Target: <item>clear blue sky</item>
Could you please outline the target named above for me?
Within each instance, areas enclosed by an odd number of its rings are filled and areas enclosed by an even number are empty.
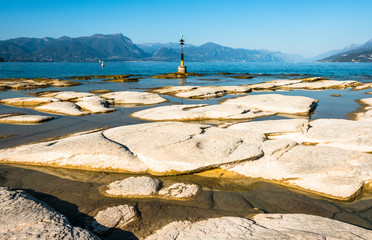
[[[264,49],[279,51],[291,54],[301,54],[310,57],[329,50],[342,48],[353,43],[360,44],[372,39],[372,0],[228,0],[185,0],[181,1],[173,0],[112,0],[0,0],[0,40],[21,37],[59,37],[65,35],[73,37],[88,36],[97,33],[122,33],[136,43],[159,42],[169,42],[178,41],[180,33],[184,34],[186,42],[197,45],[212,41],[222,45],[235,48]]]

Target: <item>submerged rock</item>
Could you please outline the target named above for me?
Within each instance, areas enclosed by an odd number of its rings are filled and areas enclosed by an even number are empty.
[[[0,113],[0,123],[9,123],[22,124],[39,123],[51,120],[54,118],[50,116],[34,115],[21,115],[9,116],[5,116],[3,117]]]
[[[287,240],[290,239],[325,239],[366,240],[372,238],[372,231],[361,228],[353,225],[322,217],[300,214],[257,214],[251,220],[237,217],[227,217],[215,218],[199,221],[193,223],[189,221],[180,221],[171,223],[158,230],[153,234],[147,237],[146,240],[153,240],[157,239],[168,240],[175,239],[179,240],[188,239],[206,239],[215,240],[232,239],[237,240],[250,239],[254,240],[269,239]]]
[[[178,120],[184,121],[195,120],[218,119],[252,119],[266,116],[270,116],[275,115],[275,113],[269,112],[265,112],[244,107],[236,105],[217,105],[195,104],[190,104],[188,105],[176,105],[164,106],[147,109],[133,113],[132,116],[138,118],[146,120],[159,121],[169,121]]]
[[[139,177],[130,177],[126,179],[113,182],[108,185],[108,190],[106,190],[106,193],[110,195],[119,196],[135,197],[155,195],[160,187],[161,182],[158,180],[149,177],[143,176]]]
[[[153,93],[142,92],[126,91],[122,91],[120,92],[115,92],[107,93],[100,96],[102,97],[113,101],[115,105],[127,104],[146,105],[152,105],[165,102],[168,101],[157,94]]]
[[[138,218],[138,214],[136,209],[132,206],[126,205],[120,205],[118,206],[110,207],[98,212],[93,221],[91,225],[92,227],[92,231],[99,234],[103,234],[112,228],[123,228],[130,223],[134,221]]]
[[[75,116],[80,116],[89,114],[89,112],[87,112],[81,111],[81,108],[75,104],[70,102],[55,102],[44,105],[36,107],[35,110],[40,111],[51,113],[55,113],[60,114]]]
[[[44,203],[37,200],[20,190],[14,190],[4,187],[0,187],[0,238],[3,239],[74,239],[100,239],[88,231],[81,228],[72,226],[65,216],[55,211]]]
[[[251,108],[260,109],[258,110],[273,112],[289,114],[308,115],[311,111],[315,109],[318,100],[306,97],[300,96],[289,96],[277,94],[262,94],[260,95],[252,95],[234,98],[225,100],[222,104],[239,105]]]

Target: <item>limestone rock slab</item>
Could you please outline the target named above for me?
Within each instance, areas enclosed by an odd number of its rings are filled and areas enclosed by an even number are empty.
[[[116,111],[116,109],[112,108],[109,107],[109,103],[107,100],[97,96],[92,96],[94,97],[84,97],[77,100],[79,101],[75,104],[77,105],[81,108],[92,113],[97,114],[102,113],[106,113]]]
[[[372,126],[371,122],[367,121],[356,121],[341,119],[317,119],[309,123],[310,127],[306,132],[302,133],[292,133],[284,134],[280,136],[276,136],[273,138],[281,139],[285,138],[294,140],[299,143],[306,143],[330,146],[353,150],[358,150],[364,152],[372,152]]]
[[[164,94],[171,95],[177,97],[183,98],[198,99],[205,99],[216,98],[221,97],[227,94],[242,94],[251,92],[251,88],[248,86],[165,86],[167,87],[162,87],[151,90],[151,92],[155,92],[160,94]]]
[[[20,190],[14,190],[4,187],[0,187],[0,239],[7,239],[15,240],[22,239],[46,239],[93,239],[98,240],[99,238],[86,230],[81,228],[72,226],[64,215],[60,214],[44,203],[37,200]]]
[[[137,210],[133,206],[125,205],[120,205],[118,206],[110,207],[100,211],[97,214],[94,218],[94,220],[91,225],[92,227],[92,231],[96,233],[102,234],[112,228],[122,228],[136,219],[138,216]]]
[[[137,118],[148,120],[157,121],[188,120],[221,119],[252,119],[267,116],[275,115],[275,113],[269,112],[265,112],[244,107],[236,105],[217,105],[195,104],[190,104],[186,105],[174,105],[157,107],[136,112],[131,115]]]
[[[252,95],[240,97],[232,99],[228,99],[221,104],[241,105],[246,107],[258,109],[262,111],[266,111],[273,112],[291,114],[306,115],[310,113],[316,106],[317,100],[311,98],[300,96],[291,96],[276,94],[263,94],[259,95]]]
[[[14,106],[19,107],[33,107],[42,105],[54,102],[60,102],[60,99],[52,97],[22,97],[18,98],[14,98],[4,99],[0,100],[0,103],[6,105]]]
[[[159,239],[168,240],[175,239],[179,240],[188,239],[196,239],[222,240],[228,239],[241,240],[250,239],[254,240],[269,239],[287,240],[308,239],[332,239],[355,240],[370,239],[372,236],[372,232],[368,230],[348,224],[322,217],[300,214],[258,214],[252,218],[252,220],[236,217],[229,217],[213,218],[193,223],[189,221],[180,221],[171,223],[146,238],[146,240],[152,240]]]
[[[216,98],[221,97],[227,94],[227,90],[226,92],[225,90],[212,87],[202,87],[191,90],[182,92],[180,92],[175,94],[176,97],[184,98],[199,99],[205,99]]]
[[[119,196],[135,197],[144,196],[148,196],[156,194],[158,190],[160,187],[161,182],[160,181],[150,177],[142,176],[140,177],[130,177],[123,180],[119,180],[109,184],[106,193],[110,195]]]
[[[0,161],[5,162],[12,162],[36,165],[43,165],[59,167],[68,167],[77,169],[104,170],[118,170],[128,172],[145,172],[147,168],[136,156],[125,147],[108,139],[103,136],[102,132],[91,133],[74,136],[58,140],[21,146],[7,149],[0,150]]]
[[[255,131],[270,135],[279,135],[285,133],[301,132],[306,132],[309,126],[308,120],[302,119],[283,119],[281,120],[274,120],[256,121],[240,123],[234,124],[228,127],[229,129],[246,130]]]
[[[207,125],[176,122],[160,122],[122,126],[103,131],[74,136],[49,142],[26,145],[13,148],[0,150],[0,161],[76,168],[101,170],[110,170],[134,172],[143,172],[147,170],[155,174],[163,175],[193,172],[217,167],[222,164],[256,159],[263,155],[261,147],[266,138],[264,134],[248,131],[223,129]]]
[[[175,183],[168,187],[162,189],[157,193],[161,196],[168,198],[184,199],[188,199],[194,197],[200,192],[200,188],[198,185],[192,184],[179,183]]]
[[[35,123],[39,123],[51,120],[54,118],[50,116],[34,115],[21,115],[2,117],[0,113],[0,123],[11,123],[22,124],[22,123],[26,124]]]
[[[349,199],[359,192],[365,183],[372,180],[372,156],[369,154],[337,148],[322,146],[308,146],[298,145],[288,151],[279,157],[262,158],[255,161],[238,164],[228,170],[230,170],[249,177],[261,178],[269,180],[276,180],[284,184],[298,187],[331,197],[341,199]]]
[[[321,80],[319,81],[303,81],[299,83],[296,83],[288,85],[280,86],[280,89],[292,90],[299,89],[317,90],[332,89],[343,89],[354,86],[359,83],[355,81],[347,81],[327,80]]]
[[[142,92],[126,91],[122,91],[118,92],[113,92],[100,95],[102,97],[111,100],[116,104],[118,105],[123,104],[129,104],[148,105],[152,105],[160,103],[166,102],[167,100],[157,94],[153,93]]]
[[[80,116],[89,114],[88,112],[82,111],[80,107],[75,104],[71,102],[54,102],[48,104],[36,107],[35,110],[40,111],[51,113],[55,113],[60,114],[75,116]]]
[[[181,172],[192,172],[215,167],[225,163],[237,161],[250,160],[254,159],[262,155],[261,146],[266,137],[261,133],[223,129],[207,125],[176,122],[161,122],[126,126],[120,127],[104,131],[105,136],[113,141],[124,144],[144,162],[154,174],[173,174]]]
[[[81,98],[95,96],[95,94],[83,92],[67,91],[60,91],[62,92],[58,92],[48,93],[41,96],[50,97],[54,97],[64,101],[68,101],[75,100]]]

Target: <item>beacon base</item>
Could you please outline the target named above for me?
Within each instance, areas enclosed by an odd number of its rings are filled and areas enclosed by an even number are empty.
[[[178,73],[186,73],[187,72],[186,67],[187,66],[181,66],[183,65],[179,66],[178,67]]]

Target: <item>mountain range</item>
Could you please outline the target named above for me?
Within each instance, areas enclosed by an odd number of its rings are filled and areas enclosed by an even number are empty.
[[[101,34],[97,34],[87,37],[81,37],[73,38],[65,36],[58,38],[18,38],[0,41],[0,56],[6,61],[89,61],[178,61],[180,58],[180,47],[178,43],[168,43],[164,44],[160,43],[139,44],[135,44],[128,38],[119,33],[105,35]],[[184,45],[185,61],[203,61],[213,62],[217,61],[226,62],[292,62],[297,60],[298,56],[284,54],[284,53],[265,50],[234,49],[209,42],[200,46],[196,46],[188,44]]]
[[[65,36],[58,38],[28,38],[24,37],[0,41],[0,61],[37,61],[54,62],[107,61],[179,61],[180,57],[180,47],[179,43],[155,43],[135,44],[127,37],[119,33],[115,34],[97,34],[90,36],[73,38]],[[372,62],[372,39],[366,43],[362,45],[353,44],[341,50],[333,50],[322,54],[310,59],[306,59],[300,55],[289,55],[278,51],[258,50],[253,50],[238,48],[231,48],[210,42],[197,46],[189,44],[184,45],[185,61],[194,62],[311,62],[315,61],[324,62]]]
[[[363,44],[364,45],[358,45],[354,44],[340,51],[333,54],[333,55],[322,58],[316,62],[372,62],[372,39]]]

